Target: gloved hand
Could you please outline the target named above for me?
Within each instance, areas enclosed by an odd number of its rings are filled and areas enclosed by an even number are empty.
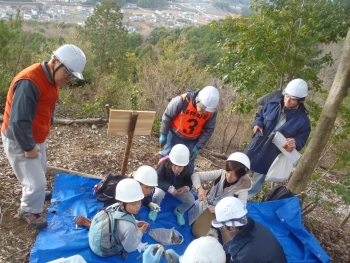
[[[161,147],[162,147],[166,144],[167,140],[167,135],[161,134],[159,138],[159,142]]]
[[[150,209],[154,211],[160,211],[160,206],[158,204],[151,202],[149,204]]]
[[[171,194],[175,191],[176,191],[175,187],[171,185],[170,185],[167,191]]]
[[[196,158],[199,152],[199,151],[201,149],[196,146],[194,146],[191,153],[191,161],[194,161]]]
[[[143,254],[143,263],[159,263],[160,261],[161,256],[164,250],[164,248],[162,245],[157,251],[155,255],[153,252],[157,245],[158,246],[157,244],[153,244],[149,246],[148,247],[144,253]]]
[[[145,243],[140,242],[137,248],[138,252],[145,251],[147,248],[148,247],[148,243],[147,242]]]
[[[179,258],[180,256],[172,249],[168,249],[167,251],[166,249],[165,258],[167,263],[179,263]]]

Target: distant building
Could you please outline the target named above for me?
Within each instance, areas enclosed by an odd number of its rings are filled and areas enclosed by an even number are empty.
[[[157,11],[156,9],[154,13],[160,16],[164,13],[163,12],[158,10]]]
[[[127,28],[128,32],[128,33],[132,33],[136,32],[136,28],[132,26],[130,26]]]
[[[23,17],[24,20],[31,20],[32,18],[30,14],[24,14]]]
[[[38,9],[34,7],[34,8],[31,9],[32,16],[33,15],[38,15]]]
[[[45,20],[49,21],[50,19],[50,17],[48,13],[43,12],[40,14],[40,18],[43,20]]]
[[[9,20],[9,16],[5,13],[3,13],[0,15],[0,19],[5,20]]]
[[[129,9],[134,9],[138,8],[137,5],[137,4],[136,4],[129,3],[125,4],[124,8]]]
[[[133,22],[145,21],[146,19],[144,16],[136,15],[137,16],[133,16],[129,17],[129,20]]]

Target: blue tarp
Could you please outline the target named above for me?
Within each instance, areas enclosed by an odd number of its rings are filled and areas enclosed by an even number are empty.
[[[122,261],[115,256],[107,258],[100,258],[91,252],[88,242],[88,230],[82,226],[76,229],[75,220],[77,216],[83,215],[91,219],[104,204],[97,201],[93,191],[93,186],[101,180],[72,175],[57,173],[55,180],[51,205],[46,216],[49,225],[47,229],[41,230],[31,251],[30,262],[35,263],[47,262],[58,258],[71,256],[77,254],[81,255],[88,263],[93,262],[142,262],[142,259],[135,260],[141,254],[136,251],[129,254],[129,259]],[[313,236],[305,230],[301,222],[300,206],[297,197],[288,199],[262,203],[254,202],[247,205],[249,216],[270,228],[280,242],[287,256],[288,262],[321,263],[331,262],[328,256]],[[183,227],[177,225],[173,211],[175,207],[179,204],[178,200],[167,194],[161,205],[161,209],[156,222],[150,222],[152,228],[170,228],[175,227],[184,237],[184,242],[178,245],[166,246],[166,250],[171,248],[181,255],[189,244],[194,238],[191,232],[191,227],[187,225]],[[147,220],[148,208],[142,206],[138,220]],[[146,233],[141,241],[151,244],[157,243]],[[188,221],[187,214],[185,214],[186,223]],[[161,263],[166,261],[162,258]]]
[[[247,209],[249,212],[249,216],[255,220],[268,227],[276,237],[282,246],[287,258],[288,262],[293,263],[304,263],[319,262],[326,263],[330,262],[330,258],[317,241],[304,227],[301,220],[301,210],[298,198],[296,196],[291,198],[274,201],[264,202],[248,202]]]

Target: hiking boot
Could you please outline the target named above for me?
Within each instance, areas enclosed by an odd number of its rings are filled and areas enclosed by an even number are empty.
[[[90,228],[91,224],[91,220],[83,216],[78,216],[76,219],[76,224],[79,226],[84,226],[88,228]]]
[[[45,191],[45,201],[50,201],[52,197],[52,192],[50,191]]]
[[[148,215],[148,219],[154,222],[155,222],[158,214],[158,211],[151,210]]]
[[[31,227],[39,229],[43,229],[47,227],[48,225],[47,221],[41,214],[37,213],[36,214],[19,210],[19,217],[28,223]]]
[[[183,216],[183,214],[181,214],[178,210],[178,208],[175,208],[174,213],[177,219],[177,223],[181,226],[184,226],[185,224],[185,220]]]

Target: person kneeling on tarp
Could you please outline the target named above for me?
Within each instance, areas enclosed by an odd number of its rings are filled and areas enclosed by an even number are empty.
[[[189,166],[190,154],[189,149],[184,144],[177,144],[172,148],[168,158],[164,158],[159,164],[157,169],[158,179],[158,187],[155,188],[155,192],[152,201],[159,206],[164,197],[167,192],[182,202],[182,204],[174,209],[174,213],[177,219],[177,223],[181,226],[185,226],[185,221],[183,214],[191,207],[194,202],[194,197],[190,191],[192,186],[191,175],[192,174]],[[148,220],[155,221],[159,212],[155,210],[151,210],[148,216]]]
[[[231,240],[224,244],[223,248],[228,255],[229,261],[225,262],[237,263],[239,262],[250,263],[262,262],[281,263],[287,263],[285,254],[279,242],[269,229],[261,224],[246,216],[248,212],[246,208],[240,200],[234,197],[227,197],[218,202],[215,208],[216,219],[212,220],[212,225],[217,228],[220,228],[231,236]]]
[[[216,236],[218,235],[216,230],[211,228],[211,222],[215,217],[215,206],[219,201],[225,197],[232,196],[238,197],[243,203],[245,205],[247,201],[248,190],[250,189],[252,184],[249,175],[246,174],[250,167],[250,160],[244,153],[236,152],[230,155],[226,161],[225,170],[222,169],[218,170],[202,172],[197,172],[191,175],[193,186],[198,190],[198,200],[207,202],[209,206],[196,220],[193,224],[192,229],[193,236],[197,238],[202,236],[211,235]],[[213,181],[213,185],[208,193],[203,189],[202,184],[205,181]],[[224,244],[226,242],[231,238],[222,233],[222,240]]]

